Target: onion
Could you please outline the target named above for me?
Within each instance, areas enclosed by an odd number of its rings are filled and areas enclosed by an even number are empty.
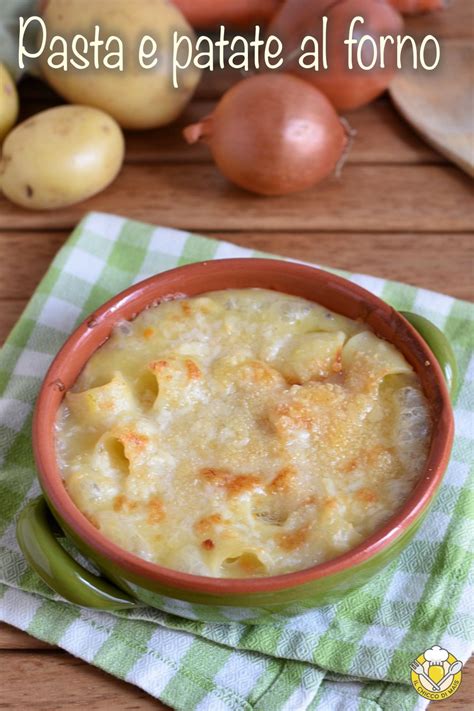
[[[403,21],[399,13],[384,0],[287,0],[268,27],[267,34],[275,34],[281,39],[286,51],[285,70],[297,73],[322,91],[339,111],[354,109],[369,103],[386,89],[394,75],[396,64],[396,51],[394,45],[387,43],[385,50],[385,68],[381,70],[379,61],[369,72],[358,68],[356,51],[353,51],[353,69],[348,69],[347,46],[343,43],[349,34],[350,24],[355,17],[362,16],[366,22],[355,26],[354,39],[366,34],[372,36],[379,49],[381,36],[388,35],[395,38],[403,29]],[[318,39],[321,53],[322,41],[322,16],[328,17],[328,33],[327,48],[328,70],[320,67],[319,71],[301,68],[298,63],[300,45],[305,35],[311,35]],[[366,41],[361,58],[364,65],[370,66],[373,50]]]
[[[222,97],[211,115],[185,129],[184,136],[190,144],[202,139],[208,144],[216,164],[228,179],[243,188],[262,195],[281,195],[307,189],[333,172],[344,153],[347,145],[347,130],[328,100],[322,93],[298,77],[284,73],[254,75],[237,83]]]
[[[446,8],[449,0],[388,0],[390,4],[400,12],[400,13],[410,15],[428,12]]]
[[[247,26],[261,22],[267,23],[283,0],[173,0],[174,4],[179,8],[193,27],[204,28],[220,25]]]

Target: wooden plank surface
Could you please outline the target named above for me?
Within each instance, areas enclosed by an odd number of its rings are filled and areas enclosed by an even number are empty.
[[[0,653],[0,662],[2,666],[2,695],[0,707],[12,711],[24,711],[29,708],[38,711],[64,711],[64,709],[86,709],[90,711],[102,711],[115,708],[121,711],[164,711],[168,708],[136,687],[121,681],[96,668],[58,650],[43,652],[26,654],[16,651],[4,651]]]
[[[51,261],[77,220],[90,209],[118,212],[132,218],[199,231],[245,246],[354,271],[359,271],[444,292],[458,298],[474,300],[474,211],[471,185],[466,177],[428,146],[401,120],[386,97],[347,117],[358,133],[340,180],[330,180],[308,192],[279,199],[261,199],[232,187],[216,172],[205,145],[188,147],[181,137],[183,126],[211,112],[217,98],[241,75],[228,71],[205,75],[193,102],[177,123],[164,129],[127,134],[126,166],[118,180],[104,193],[78,206],[54,213],[25,212],[0,199],[0,344],[4,340]],[[165,709],[161,704],[139,690],[7,625],[0,624],[1,708],[22,711],[27,708],[60,711],[66,708],[91,711]],[[450,10],[407,20],[407,32],[417,36],[431,33],[442,40],[443,51],[448,51],[451,39],[472,38],[474,1],[455,0]],[[38,80],[28,79],[21,84],[22,116],[27,116],[62,101]],[[450,700],[433,704],[434,711],[466,711],[474,700],[474,663],[469,664],[459,691]]]
[[[115,708],[121,711],[145,711],[153,709],[157,711],[166,711],[168,708],[135,687],[120,681],[68,654],[49,646],[45,647],[29,636],[7,625],[0,623],[0,663],[2,667],[2,680],[3,690],[0,707],[13,711],[23,711],[30,708],[39,711],[63,711],[67,697],[67,708],[79,711],[86,708],[90,711],[107,711]],[[472,706],[474,687],[474,672],[472,663],[464,671],[461,686],[454,696],[447,700],[433,703],[433,711],[465,711]]]
[[[396,163],[446,163],[444,159],[414,134],[403,120],[399,116],[386,97],[361,110],[345,115],[356,135],[346,162],[359,164]],[[200,120],[211,113],[216,102],[200,100],[192,103],[176,123],[162,130],[152,130],[145,133],[136,132],[127,134],[127,161],[147,163],[164,162],[211,162],[212,158],[208,148],[203,142],[190,146],[184,141],[182,130],[185,126]]]
[[[213,237],[231,242],[244,247],[264,251],[350,271],[360,271],[384,278],[407,282],[429,289],[443,291],[457,298],[474,300],[473,260],[474,256],[474,233],[462,233],[451,235],[444,233],[355,233],[351,234],[320,232],[297,233],[289,232],[209,232]],[[68,236],[69,232],[17,231],[0,232],[0,344],[5,339],[56,253]],[[414,246],[421,258],[413,260]],[[449,259],[439,258],[448,251]]]
[[[348,163],[367,164],[389,163],[400,164],[433,163],[437,164],[446,163],[446,159],[417,137],[392,106],[388,98],[384,97],[358,111],[347,113],[346,118],[356,135],[347,158]],[[211,154],[206,144],[198,143],[191,146],[185,142],[182,133],[184,127],[200,120],[211,113],[216,104],[215,100],[197,100],[188,106],[178,120],[169,126],[142,132],[127,132],[126,137],[127,149],[125,158],[127,163],[177,163],[212,162]],[[23,112],[22,119],[60,103],[59,97],[51,95],[45,100],[28,101]]]
[[[60,210],[39,212],[25,210],[10,203],[4,198],[0,198],[0,230],[71,229],[87,210],[98,210],[124,213],[130,218],[192,230],[220,230],[301,231],[404,231],[419,232],[444,231],[452,233],[470,231],[473,223],[472,189],[468,178],[456,167],[440,165],[347,165],[340,179],[332,178],[305,192],[274,198],[263,198],[246,193],[227,182],[212,165],[204,164],[159,166],[146,164],[127,164],[113,184],[102,193],[82,203]]]
[[[10,651],[22,651],[26,650],[31,651],[37,650],[46,651],[57,650],[57,648],[37,639],[14,627],[8,624],[0,623],[0,653],[7,650]],[[2,658],[0,655],[0,663]]]
[[[360,271],[384,278],[408,282],[432,290],[440,290],[458,298],[470,300],[474,299],[474,285],[472,277],[472,261],[474,257],[474,233],[459,233],[452,236],[447,233],[374,233],[288,232],[261,232],[254,230],[247,232],[226,232],[207,230],[208,235],[245,247],[352,271]],[[25,299],[31,295],[58,250],[70,234],[64,231],[52,232],[0,232],[0,244],[3,251],[0,266],[0,300]],[[413,260],[413,249],[423,258]],[[449,252],[449,260],[443,257]],[[22,260],[17,258],[22,252]]]

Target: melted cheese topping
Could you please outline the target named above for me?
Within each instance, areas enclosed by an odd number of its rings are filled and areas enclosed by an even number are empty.
[[[378,338],[364,326],[300,298],[259,289],[217,291],[198,297],[167,302],[146,310],[133,321],[119,324],[107,342],[93,355],[62,405],[57,421],[57,451],[66,486],[76,505],[105,536],[127,550],[147,560],[190,573],[222,577],[275,575],[301,569],[337,556],[360,543],[391,516],[406,500],[426,461],[431,429],[428,407],[412,368],[392,345]]]

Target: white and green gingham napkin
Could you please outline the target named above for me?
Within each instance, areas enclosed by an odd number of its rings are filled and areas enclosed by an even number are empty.
[[[145,607],[115,615],[82,609],[62,601],[49,590],[28,567],[15,540],[15,519],[26,502],[39,493],[32,456],[30,432],[32,405],[46,369],[68,334],[89,312],[127,286],[151,275],[185,263],[216,258],[256,256],[253,251],[176,230],[129,221],[116,216],[92,213],[81,222],[54,261],[0,354],[0,618],[105,670],[136,685],[180,711],[379,711],[423,709],[426,703],[409,685],[409,661],[437,643],[465,662],[471,651],[474,592],[472,557],[474,507],[472,491],[474,386],[473,306],[444,295],[367,276],[350,275],[351,279],[400,308],[413,310],[431,319],[447,334],[456,351],[462,382],[456,401],[456,437],[451,461],[439,494],[422,528],[402,555],[371,582],[341,602],[267,625],[251,627],[237,622],[202,623],[189,605],[182,608],[189,619],[171,614]]]

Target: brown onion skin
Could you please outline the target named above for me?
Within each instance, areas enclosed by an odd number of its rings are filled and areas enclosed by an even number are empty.
[[[266,73],[244,79],[230,89],[222,98],[211,116],[185,129],[184,134],[189,143],[202,139],[206,142],[220,171],[232,182],[249,191],[263,195],[282,195],[307,189],[332,173],[342,156],[347,143],[346,130],[334,109],[323,94],[300,78],[286,73]]]
[[[267,30],[267,35],[274,34],[281,39],[286,50],[287,58],[299,46],[305,35],[314,35],[322,43],[322,16],[328,16],[328,69],[316,71],[302,68],[298,65],[298,57],[289,60],[284,66],[286,70],[294,72],[321,90],[340,112],[355,109],[367,104],[385,91],[396,71],[396,58],[395,47],[387,43],[385,54],[386,67],[382,69],[377,64],[372,70],[366,71],[358,68],[355,51],[353,55],[353,69],[348,69],[347,56],[347,47],[343,42],[348,36],[351,21],[357,16],[362,16],[365,21],[364,25],[358,24],[355,28],[354,37],[370,34],[379,46],[379,37],[386,34],[395,37],[403,31],[403,18],[386,0],[286,0],[285,4],[272,21]],[[369,64],[371,56],[364,52],[362,57],[364,64]]]
[[[388,0],[390,4],[402,14],[413,15],[444,9],[448,6],[448,0]]]
[[[173,0],[174,4],[178,7],[192,26],[196,28],[207,28],[219,25],[224,25],[244,27],[255,24],[268,22],[281,4],[283,0]]]

